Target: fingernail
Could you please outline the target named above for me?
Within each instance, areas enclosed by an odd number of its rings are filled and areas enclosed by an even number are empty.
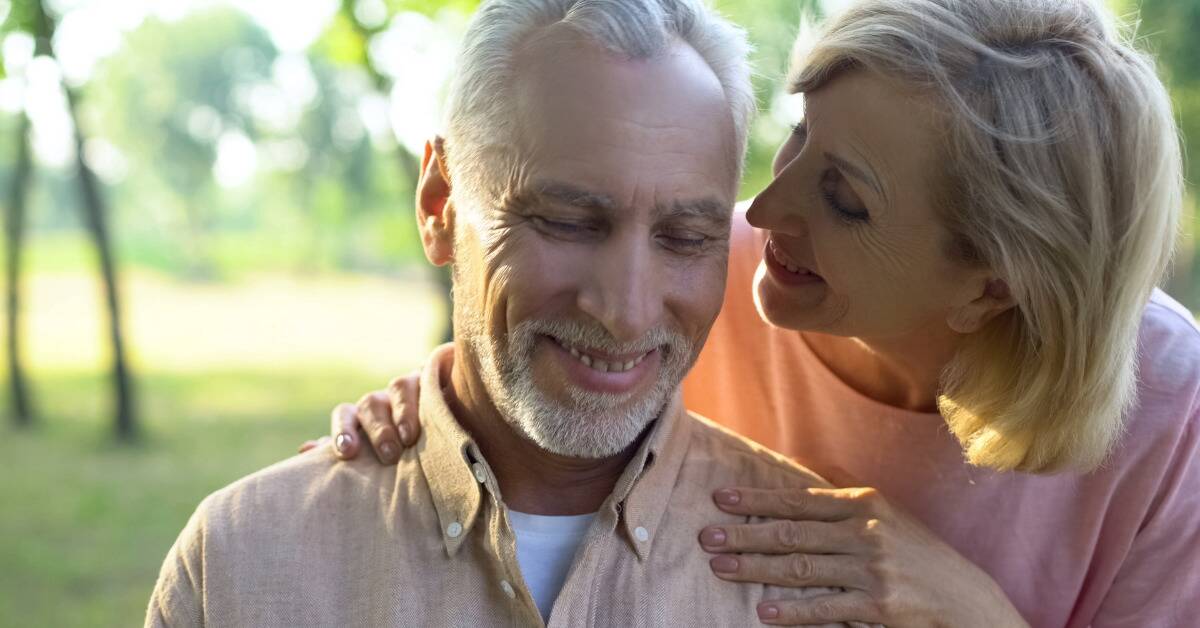
[[[719,556],[714,558],[710,561],[710,565],[713,570],[718,573],[732,574],[737,572],[739,567],[737,557],[727,556]]]
[[[339,453],[346,454],[352,444],[352,438],[349,434],[341,433],[337,435],[335,442],[335,447]]]
[[[391,442],[385,442],[380,445],[380,453],[385,461],[389,461],[395,460],[396,448]]]
[[[740,503],[741,496],[737,490],[731,489],[722,489],[714,492],[714,499],[718,504],[727,505],[736,505]]]
[[[727,539],[725,531],[719,528],[707,528],[702,532],[701,539],[703,545],[710,546],[720,546],[724,545]]]
[[[397,428],[401,442],[407,445],[411,444],[409,436],[410,436],[409,430],[407,425],[402,424],[397,426]]]
[[[778,607],[771,605],[765,605],[758,608],[758,616],[762,619],[769,620],[778,618],[779,614],[779,610]]]

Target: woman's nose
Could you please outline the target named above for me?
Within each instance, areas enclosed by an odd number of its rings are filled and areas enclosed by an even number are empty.
[[[803,199],[797,198],[793,186],[785,185],[781,179],[777,178],[753,200],[747,211],[747,219],[750,224],[758,228],[784,233],[794,236],[800,236],[807,233],[807,212],[804,207]],[[781,175],[788,176],[786,169]]]

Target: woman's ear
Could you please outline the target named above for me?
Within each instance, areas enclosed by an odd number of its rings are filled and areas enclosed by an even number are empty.
[[[968,334],[976,332],[997,316],[1014,307],[1015,303],[1007,283],[1001,279],[991,278],[984,278],[979,282],[975,282],[974,291],[965,303],[952,307],[947,316],[947,324],[953,330],[961,334]]]
[[[449,175],[444,168],[446,163],[443,138],[436,137],[426,143],[417,187],[416,204],[416,218],[426,256],[431,263],[437,266],[443,266],[453,261],[453,228],[455,211],[450,199],[452,187]]]

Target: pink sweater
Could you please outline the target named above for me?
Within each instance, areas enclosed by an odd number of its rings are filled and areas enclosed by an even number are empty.
[[[726,303],[696,368],[684,384],[687,407],[793,458],[817,472],[831,476],[855,478],[858,485],[875,487],[893,503],[907,509],[998,582],[1027,620],[1035,627],[1200,627],[1200,419],[1200,333],[1191,315],[1163,292],[1155,292],[1141,323],[1139,399],[1115,452],[1101,470],[1088,474],[1068,473],[1045,477],[1018,473],[994,473],[964,464],[959,446],[938,415],[899,410],[864,397],[837,378],[814,356],[798,333],[770,328],[758,318],[751,300],[751,280],[762,250],[761,237],[737,214]]]

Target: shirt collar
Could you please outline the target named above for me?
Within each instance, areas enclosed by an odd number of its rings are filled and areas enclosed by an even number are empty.
[[[688,445],[692,422],[683,408],[682,393],[676,390],[669,402],[619,479],[606,505],[617,506],[620,516],[620,525],[625,539],[641,560],[646,559],[655,540],[660,523],[669,503]]]
[[[481,458],[470,436],[454,417],[446,401],[443,389],[449,385],[449,377],[454,355],[453,343],[436,348],[422,373],[418,409],[422,429],[421,436],[416,445],[421,466],[430,489],[440,524],[440,531],[449,554],[455,555],[477,520],[482,500],[480,484],[471,468],[473,455]]]
[[[489,468],[471,437],[455,418],[446,402],[444,388],[448,386],[454,355],[453,343],[435,349],[421,376],[419,406],[422,434],[416,446],[420,463],[430,489],[440,524],[440,531],[448,553],[454,556],[477,522],[483,500],[482,485],[494,485]],[[616,483],[613,492],[600,508],[602,513],[607,509],[617,511],[621,532],[631,549],[643,560],[649,555],[686,451],[692,422],[684,412],[681,393],[676,391]]]

